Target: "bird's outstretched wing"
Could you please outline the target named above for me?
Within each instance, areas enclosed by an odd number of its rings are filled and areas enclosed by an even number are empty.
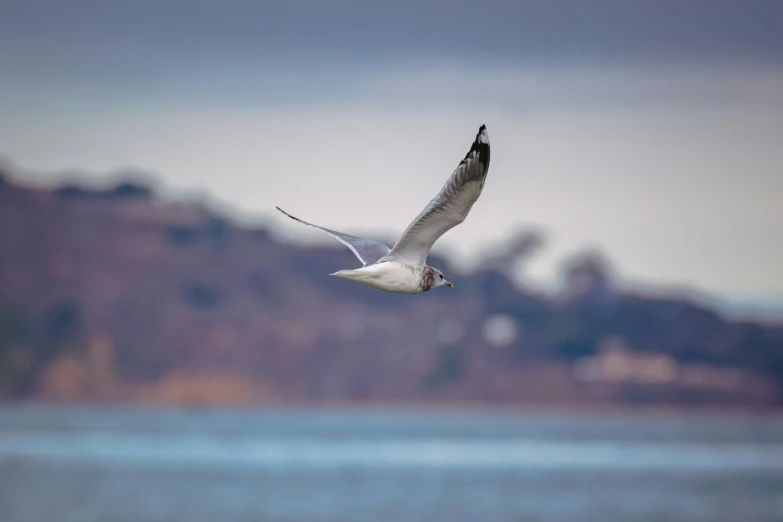
[[[327,233],[351,249],[351,250],[361,262],[363,266],[375,264],[379,260],[391,251],[387,246],[377,242],[328,229],[322,227],[302,220],[289,214],[278,207],[275,208],[290,218],[303,224],[317,228]]]
[[[384,260],[393,260],[416,266],[423,265],[432,246],[444,233],[464,221],[473,205],[481,194],[488,170],[490,159],[490,147],[486,126],[482,125],[469,151],[437,195],[413,221],[407,228]]]

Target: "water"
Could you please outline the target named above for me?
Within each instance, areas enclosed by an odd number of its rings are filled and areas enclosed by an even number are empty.
[[[573,416],[427,411],[343,412],[294,410],[170,411],[166,410],[7,406],[0,408],[0,522],[287,521],[627,521],[783,521],[783,421],[762,418]]]

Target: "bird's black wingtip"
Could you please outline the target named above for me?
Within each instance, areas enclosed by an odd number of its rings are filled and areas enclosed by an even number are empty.
[[[490,150],[488,134],[486,129],[486,125],[482,124],[471,147],[471,148],[463,161],[467,160],[472,154],[476,153],[480,162],[488,169],[490,157]]]
[[[482,144],[489,145],[489,140],[486,125],[482,124],[480,127],[478,132],[474,141],[477,144]]]

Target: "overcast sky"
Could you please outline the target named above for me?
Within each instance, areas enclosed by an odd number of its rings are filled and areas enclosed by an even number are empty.
[[[129,166],[153,173],[169,193],[203,192],[249,218],[266,219],[307,240],[324,239],[272,212],[275,205],[321,225],[376,237],[395,237],[434,195],[467,150],[480,124],[487,124],[493,149],[488,183],[467,221],[446,235],[436,246],[463,259],[474,259],[517,229],[534,226],[549,234],[550,246],[532,268],[535,277],[550,278],[564,254],[583,247],[600,246],[627,280],[690,286],[723,295],[765,299],[783,294],[783,2],[657,1],[395,2],[381,8],[372,2],[295,1],[282,4],[245,1],[5,1],[0,4],[0,155],[28,177],[54,179],[67,169],[102,175]]]

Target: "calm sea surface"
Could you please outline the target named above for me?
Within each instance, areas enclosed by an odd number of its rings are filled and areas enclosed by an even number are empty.
[[[287,521],[708,521],[783,521],[783,422],[764,418],[569,416],[511,413],[279,410],[190,411],[118,408],[0,406],[0,522]]]

